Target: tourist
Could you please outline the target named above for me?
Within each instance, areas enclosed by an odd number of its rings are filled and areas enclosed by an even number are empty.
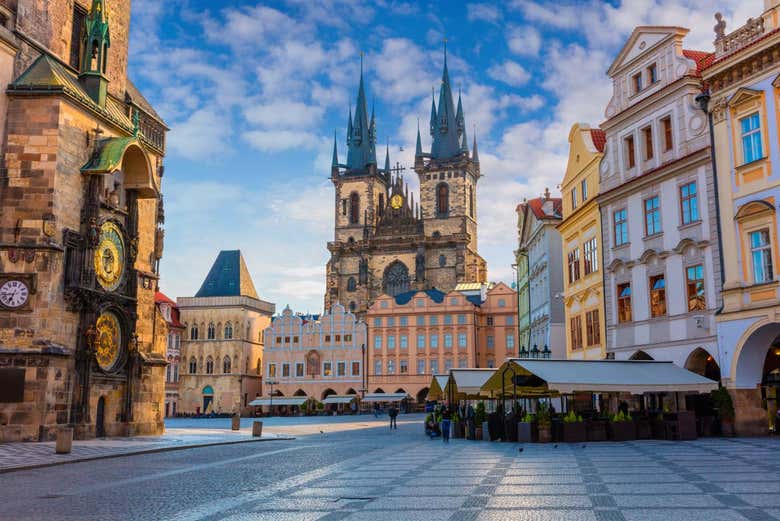
[[[425,427],[425,433],[432,439],[441,435],[438,424],[434,420],[432,414],[429,414],[426,420]]]
[[[445,405],[442,409],[441,414],[442,420],[441,424],[442,424],[441,428],[443,440],[445,443],[449,443],[450,433],[451,416],[452,416],[449,406]]]
[[[395,406],[396,405],[391,405],[388,411],[388,413],[390,420],[390,429],[396,429],[397,431],[397,426],[396,419],[399,411],[398,410]]]
[[[373,407],[374,413],[375,418],[378,418],[380,414],[380,410],[379,403],[377,402],[375,402]]]

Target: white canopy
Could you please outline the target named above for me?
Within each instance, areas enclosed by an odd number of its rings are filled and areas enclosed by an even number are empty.
[[[290,406],[299,406],[311,398],[305,396],[303,397],[274,397],[273,399],[269,398],[257,398],[249,403],[250,406],[283,406],[281,405]]]
[[[463,368],[459,369],[451,369],[449,380],[447,384],[448,388],[445,393],[449,391],[449,387],[454,383],[454,392],[458,394],[475,395],[480,394],[481,388],[496,371],[494,368]]]
[[[329,395],[321,402],[324,404],[346,404],[351,402],[357,398],[357,395]]]
[[[666,361],[624,361],[608,360],[592,361],[508,359],[495,375],[502,373],[508,363],[514,365],[521,371],[516,374],[521,377],[535,376],[542,380],[548,389],[563,394],[569,394],[580,391],[585,392],[628,392],[635,394],[662,392],[690,392],[707,393],[718,388],[718,383]],[[511,378],[513,370],[509,369],[506,382],[508,391],[512,387]],[[500,382],[500,378],[491,380],[486,387],[491,387]]]
[[[408,398],[408,394],[404,393],[367,393],[361,402],[399,402],[407,398]]]

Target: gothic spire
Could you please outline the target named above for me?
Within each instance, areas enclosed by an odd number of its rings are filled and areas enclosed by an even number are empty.
[[[439,98],[436,126],[437,131],[433,133],[433,138],[431,157],[435,159],[448,159],[457,156],[461,151],[461,145],[459,128],[458,113],[456,112],[451,87],[447,63],[446,43],[445,41],[444,62]]]
[[[432,96],[431,101],[432,101],[431,105],[430,124],[430,135],[432,136],[435,134],[437,126],[437,115],[435,101],[435,96],[433,86],[431,92]]]
[[[472,151],[472,161],[475,163],[479,163],[479,159],[478,152],[476,134],[476,130],[474,130],[474,137]]]
[[[82,34],[82,52],[79,70],[79,79],[92,99],[101,107],[105,106],[108,80],[106,74],[108,55],[108,50],[111,44],[109,21],[109,11],[106,0],[92,0],[92,4],[86,19],[84,30]]]
[[[350,122],[347,127],[349,132],[347,164],[347,170],[364,170],[369,164],[376,164],[375,141],[375,119],[372,111],[371,121],[369,121],[363,75],[363,60],[361,55],[361,62],[359,86],[354,120],[350,110]]]
[[[332,161],[332,165],[333,169],[338,167],[338,162],[337,141],[336,132],[334,129],[334,137],[333,150]]]
[[[390,168],[389,147],[389,138],[388,138],[386,150],[385,165],[384,169],[387,174],[391,173],[390,172]]]
[[[417,131],[416,148],[415,157],[418,158],[423,156],[421,141],[421,137],[419,125],[419,118],[418,120]]]

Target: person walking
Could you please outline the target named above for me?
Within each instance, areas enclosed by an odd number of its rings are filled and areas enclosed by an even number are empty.
[[[388,411],[388,413],[390,420],[390,427],[391,431],[393,429],[397,430],[397,426],[396,419],[398,414],[398,410],[394,404],[393,404]]]
[[[452,414],[449,407],[445,405],[442,410],[441,414],[442,418],[442,426],[441,428],[443,440],[444,443],[449,443],[450,433],[450,426]]]
[[[373,410],[375,418],[378,418],[380,413],[380,409],[379,404],[380,403],[376,402],[374,404]]]

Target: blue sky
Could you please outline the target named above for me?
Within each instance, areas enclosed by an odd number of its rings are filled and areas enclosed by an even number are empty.
[[[573,122],[601,123],[612,85],[604,73],[635,25],[680,25],[691,29],[685,48],[711,51],[715,11],[722,11],[732,30],[763,10],[762,0],[653,0],[599,1],[413,2],[390,0],[293,0],[266,2],[239,0],[134,0],[131,26],[130,75],[170,126],[163,190],[166,198],[166,238],[161,287],[170,297],[194,295],[220,249],[242,249],[260,297],[302,311],[321,311],[328,240],[332,240],[333,189],[328,177],[334,128],[343,155],[348,106],[355,101],[362,51],[369,99],[376,99],[378,143],[390,142],[391,161],[412,166],[418,117],[421,122],[424,149],[429,146],[426,124],[430,109],[430,88],[439,86],[445,37],[452,83],[462,89],[466,124],[478,137],[483,178],[478,188],[479,248],[488,263],[490,280],[512,281],[512,251],[516,246],[515,207],[525,197],[538,197],[547,186],[555,193],[566,166],[568,132]],[[413,173],[406,177],[416,187]]]

